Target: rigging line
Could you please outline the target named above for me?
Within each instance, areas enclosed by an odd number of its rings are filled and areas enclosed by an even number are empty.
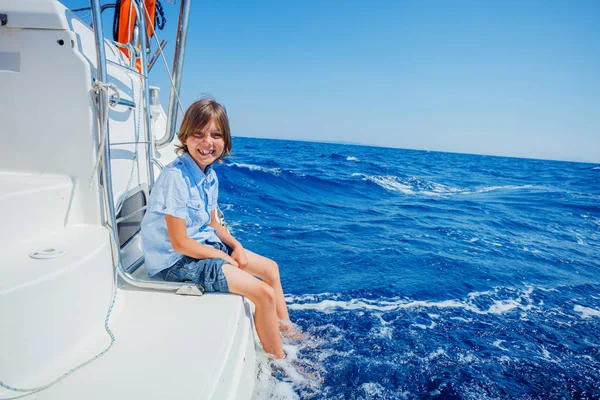
[[[141,120],[141,116],[143,112],[144,108],[141,100],[143,96],[143,86],[140,82],[140,88],[139,99],[137,103],[136,109],[137,119],[137,123],[135,135],[135,141],[134,154],[132,158],[132,165],[129,177],[128,182],[124,191],[124,195],[127,195],[131,187],[133,180],[134,172],[137,168],[138,174],[138,183],[139,181],[139,168],[137,165],[139,162],[138,155],[139,157],[139,148],[138,150],[140,132]],[[115,211],[115,215],[119,214],[125,201],[124,196],[117,201],[119,202]]]
[[[160,45],[160,40],[152,24],[150,26],[152,31],[152,35],[155,39],[168,76],[171,84],[172,89],[175,89],[175,84],[171,73],[167,64],[165,56],[163,51]],[[184,109],[180,100],[179,95],[177,90],[174,90],[175,96],[177,100],[181,113],[184,113]],[[144,4],[140,3],[140,5],[144,10],[147,17],[150,18],[149,14]]]

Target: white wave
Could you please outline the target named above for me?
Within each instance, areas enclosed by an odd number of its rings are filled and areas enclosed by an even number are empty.
[[[502,346],[502,342],[503,343],[506,341],[504,340],[495,340],[492,345],[504,351],[508,351],[510,350]]]
[[[422,324],[413,324],[410,326],[415,326],[419,328],[424,330],[427,329],[432,329],[436,327],[437,325],[437,323],[433,321],[432,320],[429,326]]]
[[[336,299],[342,296],[338,294],[326,292],[317,294],[310,294],[296,295],[286,294],[285,299],[287,303],[296,303],[301,302],[316,301],[320,298],[325,297],[332,299]]]
[[[371,336],[379,338],[386,338],[391,339],[394,331],[392,327],[389,326],[391,323],[384,320],[381,315],[375,315],[379,320],[379,325],[373,326],[371,329]]]
[[[505,355],[501,356],[496,360],[504,364],[510,364],[512,360],[511,359],[511,358]]]
[[[469,193],[484,193],[492,191],[501,190],[512,190],[529,189],[535,187],[532,185],[523,185],[519,186],[515,185],[507,185],[505,186],[496,186],[484,187],[477,189]]]
[[[403,299],[391,301],[378,301],[366,299],[336,300],[323,300],[315,302],[290,303],[287,308],[294,310],[313,310],[329,314],[339,309],[346,310],[374,311],[385,312],[399,310],[429,308],[433,308],[442,309],[447,308],[462,309],[477,314],[489,314],[498,315],[507,313],[517,309],[524,311],[528,311],[534,309],[534,305],[529,297],[534,288],[528,288],[517,294],[516,299],[498,300],[494,300],[491,306],[487,309],[482,309],[472,303],[476,297],[488,294],[491,292],[474,292],[469,294],[466,299],[457,299],[438,301],[410,301]],[[418,327],[430,329],[435,327],[433,320],[431,326],[422,325]]]
[[[544,292],[559,292],[559,290],[555,288],[547,288],[541,287],[537,287],[535,288]]]
[[[488,296],[492,294],[492,291],[478,291],[476,292],[470,292],[467,296],[471,299],[473,299],[480,296]]]
[[[287,359],[274,359],[261,349],[257,349],[257,373],[254,391],[252,395],[252,400],[262,400],[266,399],[277,400],[299,399],[297,392],[315,393],[319,391],[323,382],[321,375],[324,371],[322,367],[322,359],[316,361],[300,358],[299,354],[302,349],[319,347],[322,343],[310,336],[299,343],[288,340],[284,337],[283,348],[287,356]],[[326,350],[319,355],[331,356]],[[282,379],[275,378],[281,376]]]
[[[299,399],[299,396],[295,392],[292,383],[278,380],[273,375],[273,368],[270,364],[271,360],[265,353],[257,351],[257,371],[254,391],[252,395],[252,400],[258,400],[269,399],[276,400]]]
[[[367,175],[359,173],[355,173],[351,176],[358,177],[362,177],[362,181],[369,181],[376,184],[385,189],[390,191],[402,193],[408,195],[422,195],[434,197],[439,197],[457,195],[468,195],[484,193],[499,190],[516,190],[533,188],[533,185],[523,185],[519,186],[515,185],[496,186],[484,187],[473,189],[452,187],[431,181],[423,180],[417,177],[401,178],[397,176],[391,175],[380,176],[376,175]]]
[[[236,163],[229,163],[226,165],[231,166],[236,166],[236,167],[248,169],[252,171],[260,171],[278,175],[282,172],[281,168],[269,168],[256,165],[252,164]]]
[[[600,170],[600,166],[595,166],[597,167],[593,167],[592,170]]]
[[[454,320],[462,322],[469,323],[473,322],[473,319],[471,318],[453,317],[450,317],[451,320]]]
[[[543,346],[541,346],[541,358],[548,361],[557,362],[557,360],[554,360],[551,356],[549,351]]]
[[[381,384],[373,382],[367,382],[369,383],[364,383],[360,386],[359,390],[363,392],[367,397],[368,398],[377,398],[381,397],[386,394],[385,393],[385,389]]]
[[[384,189],[409,195],[417,194],[413,190],[411,186],[401,182],[398,177],[394,176],[372,176],[356,173],[351,176],[362,176],[362,180],[366,181],[370,181],[384,188]]]
[[[222,211],[229,211],[233,209],[234,208],[233,204],[225,203],[220,203],[219,206]]]
[[[348,161],[360,162],[360,161],[357,157],[349,156],[345,159]]]
[[[585,318],[600,317],[600,310],[598,310],[578,305],[574,305],[574,311],[582,314],[581,318]]]
[[[442,348],[438,348],[435,352],[430,353],[428,357],[426,357],[430,360],[434,360],[432,359],[442,356],[449,358],[447,353]]]
[[[464,354],[459,354],[458,362],[465,364],[470,364],[478,360],[478,356],[477,358],[473,353],[468,352],[470,353]]]
[[[358,399],[385,399],[389,398],[398,399],[406,399],[411,397],[411,393],[402,391],[399,389],[395,392],[391,393],[388,389],[384,388],[380,383],[372,382],[368,382],[362,384],[358,389]]]

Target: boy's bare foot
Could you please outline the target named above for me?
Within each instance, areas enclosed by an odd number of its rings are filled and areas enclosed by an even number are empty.
[[[299,342],[307,338],[305,334],[301,332],[301,330],[289,320],[279,320],[279,329],[282,334],[286,339]]]
[[[273,354],[269,353],[266,353],[269,359],[277,360],[281,360],[289,358],[288,357],[286,353],[282,351],[282,353],[278,355]]]

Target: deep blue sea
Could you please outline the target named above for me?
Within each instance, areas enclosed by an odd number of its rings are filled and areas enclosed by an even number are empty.
[[[220,181],[220,204],[233,233],[248,248],[278,261],[292,319],[309,337],[299,344],[285,344],[290,360],[285,363],[261,363],[262,375],[253,398],[380,399],[600,399],[600,165],[334,144],[243,138],[234,138],[232,157],[216,168]]]

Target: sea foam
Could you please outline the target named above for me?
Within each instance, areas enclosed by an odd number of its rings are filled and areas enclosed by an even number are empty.
[[[252,164],[238,163],[228,163],[227,166],[242,168],[247,169],[253,171],[260,171],[272,174],[277,175],[281,174],[282,170],[281,168],[272,168],[264,167]]]
[[[598,310],[591,308],[578,305],[574,305],[574,311],[575,311],[582,314],[581,317],[584,318],[600,317],[600,310]]]
[[[313,310],[325,313],[329,313],[333,312],[337,309],[346,310],[357,310],[386,312],[398,310],[405,310],[426,308],[449,309],[460,309],[477,314],[493,314],[497,315],[507,313],[517,309],[523,311],[533,310],[534,306],[530,296],[534,288],[529,287],[516,293],[516,297],[512,299],[495,299],[490,296],[493,292],[473,292],[467,295],[467,299],[451,299],[439,301],[415,300],[400,299],[394,300],[376,300],[355,298],[348,300],[342,300],[326,299],[316,302],[303,302],[300,297],[287,297],[286,300],[292,303],[287,307],[292,310]],[[482,308],[475,304],[475,299],[481,296],[486,296],[491,303],[487,309]],[[422,327],[432,329],[435,324]],[[310,300],[315,299],[311,295]]]
[[[490,186],[475,188],[459,188],[430,181],[415,177],[403,178],[392,175],[378,176],[380,175],[367,175],[359,173],[353,173],[352,177],[360,177],[364,181],[371,182],[389,191],[410,195],[420,195],[434,197],[440,197],[458,195],[466,195],[481,194],[494,191],[509,191],[530,189],[535,187],[532,185],[514,185]]]

